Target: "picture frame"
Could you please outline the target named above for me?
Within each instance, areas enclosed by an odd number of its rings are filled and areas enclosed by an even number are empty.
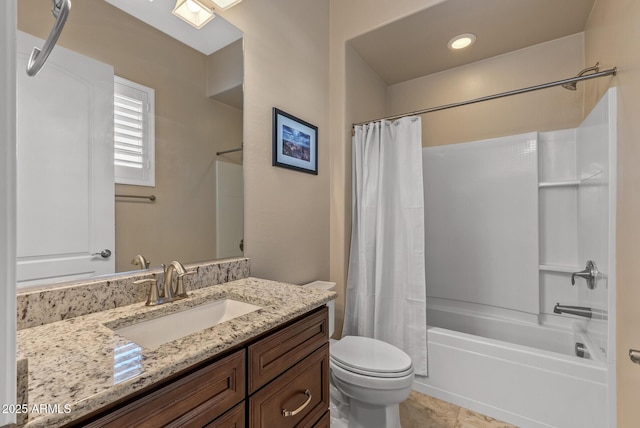
[[[318,175],[318,128],[311,124],[274,107],[273,110],[273,161],[271,165],[290,169],[311,174]]]

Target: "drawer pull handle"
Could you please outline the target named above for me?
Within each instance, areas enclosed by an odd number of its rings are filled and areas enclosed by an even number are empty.
[[[285,409],[282,410],[282,414],[285,418],[286,417],[294,416],[298,414],[308,406],[312,399],[312,395],[310,391],[308,389],[304,391],[304,394],[308,397],[306,401],[298,408],[292,411],[289,411]]]

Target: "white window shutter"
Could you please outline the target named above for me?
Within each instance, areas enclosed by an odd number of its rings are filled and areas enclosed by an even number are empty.
[[[115,76],[114,81],[114,152],[115,182],[119,184],[127,184],[155,187],[155,123],[154,90],[131,81]]]

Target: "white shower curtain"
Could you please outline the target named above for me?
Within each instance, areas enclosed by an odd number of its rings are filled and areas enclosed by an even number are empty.
[[[393,122],[383,121],[355,127],[353,142],[353,206],[351,247],[348,274],[343,335],[365,336],[382,340],[404,350],[412,359],[416,375],[427,375],[427,340],[424,241],[424,214],[421,135],[421,121],[419,117],[408,117]]]

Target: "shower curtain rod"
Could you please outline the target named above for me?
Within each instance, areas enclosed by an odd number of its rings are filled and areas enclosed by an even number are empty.
[[[575,82],[611,75],[615,76],[618,68],[614,68],[595,73],[566,79],[533,86],[510,91],[464,101],[439,106],[411,112],[358,123],[354,123],[352,127],[374,122],[385,120],[394,120],[410,116],[424,114],[466,105],[482,102],[505,97],[534,91]]]

